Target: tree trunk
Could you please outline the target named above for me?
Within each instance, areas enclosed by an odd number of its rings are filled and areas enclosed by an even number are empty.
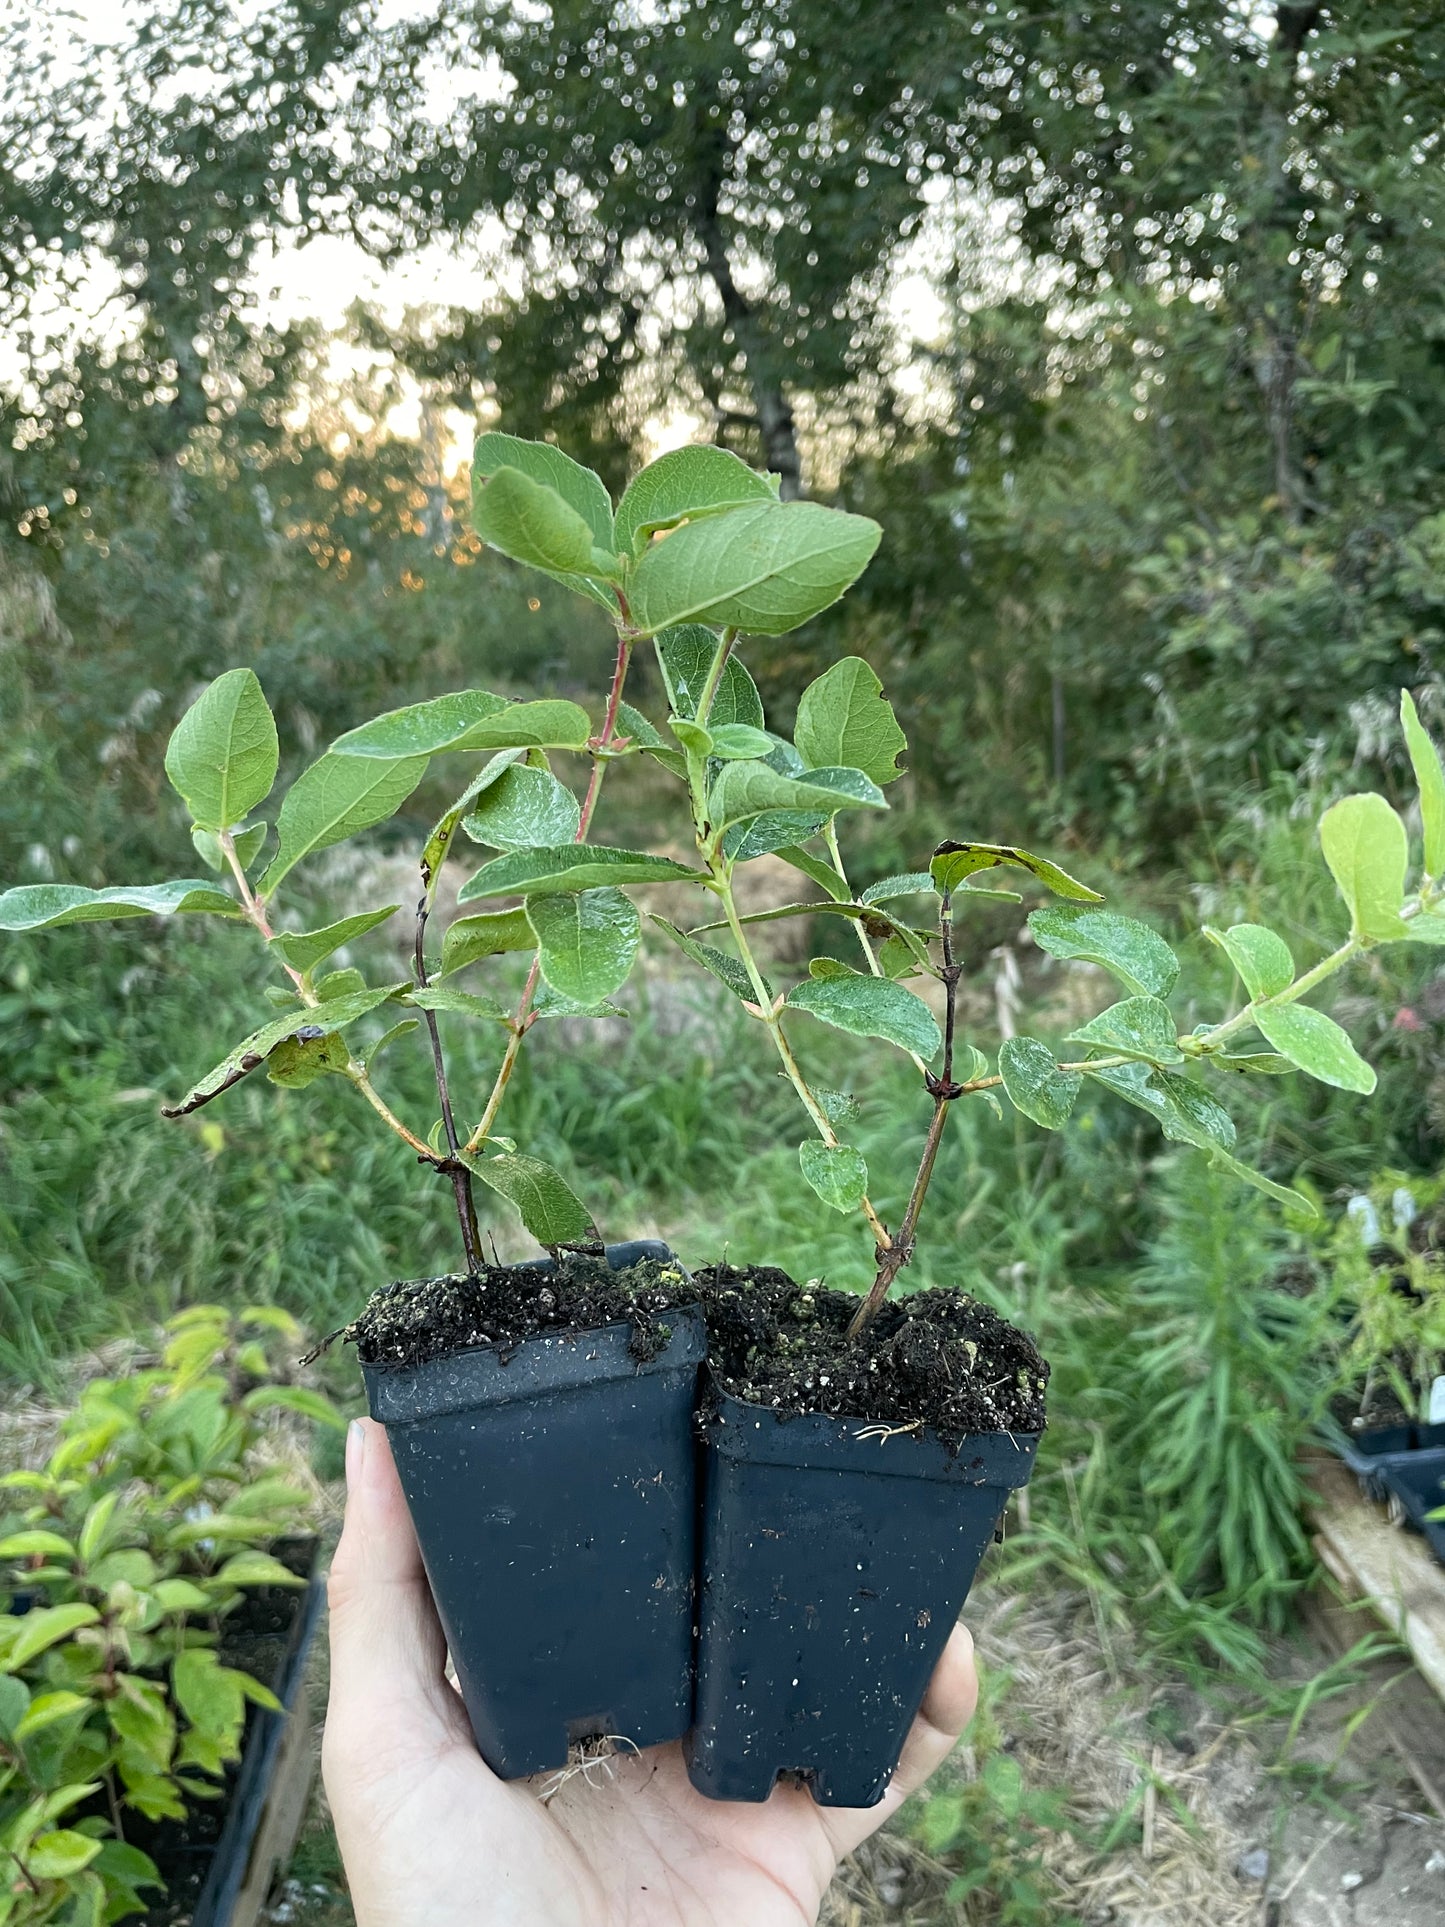
[[[805,492],[792,410],[781,381],[773,369],[767,343],[755,313],[735,283],[719,208],[726,148],[720,139],[706,154],[698,198],[697,233],[703,245],[707,271],[718,292],[726,320],[746,364],[766,467],[779,476],[781,500],[801,500]]]

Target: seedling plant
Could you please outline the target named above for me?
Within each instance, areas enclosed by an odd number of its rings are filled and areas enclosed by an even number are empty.
[[[517,700],[471,688],[386,713],[345,733],[290,786],[272,820],[262,817],[280,767],[276,724],[253,671],[233,668],[203,691],[177,724],[164,760],[211,878],[97,889],[49,882],[0,894],[0,928],[22,931],[145,915],[207,915],[248,922],[277,972],[272,1013],[164,1112],[186,1118],[259,1070],[284,1088],[338,1076],[453,1194],[467,1273],[483,1266],[476,1186],[506,1201],[549,1251],[597,1244],[594,1216],[559,1171],[500,1134],[507,1090],[528,1034],[547,1018],[609,1014],[639,955],[643,918],[633,894],[669,884],[710,901],[712,913],[686,923],[648,910],[651,925],[738,1001],[765,1032],[806,1120],[799,1174],[827,1208],[857,1216],[875,1254],[875,1277],[853,1323],[865,1329],[909,1260],[953,1104],[1003,1099],[1042,1128],[1062,1128],[1087,1081],[1154,1116],[1165,1135],[1288,1204],[1308,1205],[1235,1157],[1235,1123],[1215,1092],[1234,1080],[1298,1072],[1364,1094],[1376,1079],[1337,1022],[1305,1000],[1335,974],[1382,943],[1445,943],[1445,771],[1405,691],[1402,720],[1419,787],[1424,852],[1410,888],[1407,826],[1381,795],[1347,795],[1323,814],[1320,841],[1350,921],[1334,950],[1301,972],[1285,939],[1255,922],[1203,932],[1231,962],[1243,991],[1219,1016],[1186,1031],[1168,1007],[1180,963],[1165,940],[1054,863],[1011,844],[964,836],[941,843],[917,870],[855,888],[843,858],[841,823],[884,810],[907,741],[871,667],[855,655],[837,660],[802,693],[791,738],[770,726],[738,641],[786,635],[838,600],[866,567],[882,533],[868,518],[777,496],[777,484],[716,447],[681,448],[644,468],[614,507],[601,480],[553,446],[487,432],[474,451],[474,527],[487,545],[604,609],[616,632],[611,676],[595,716],[570,699]],[[1057,959],[1103,965],[1123,995],[1067,1037],[1065,1054],[1027,1034],[1005,1040],[994,1059],[958,1033],[956,929],[981,900],[1020,899],[997,885],[999,871],[1022,873],[1055,899],[1027,916],[1036,945]],[[301,864],[402,811],[435,758],[468,759],[456,794],[421,846],[410,972],[379,983],[337,956],[398,913],[398,904],[359,905],[320,929],[288,928],[285,887]],[[805,1066],[807,1029],[816,1023],[902,1051],[915,1066],[930,1117],[916,1177],[900,1220],[890,1228],[870,1196],[865,1158],[846,1138],[856,1100],[821,1084]],[[645,756],[674,779],[691,830],[692,859],[592,840],[603,784],[613,763]],[[797,982],[775,984],[753,944],[759,922],[824,915],[848,922],[856,960],[815,957]],[[436,1118],[406,1122],[382,1091],[381,1057],[421,1026],[436,1085]],[[495,1030],[500,1048],[490,1090],[458,1094],[448,1075],[440,1018],[473,1020]],[[770,853],[799,873],[799,901],[746,915],[738,903],[738,872]],[[433,942],[442,866],[470,843],[489,853],[458,893],[458,913]],[[522,995],[510,1006],[471,984],[479,966],[512,952],[528,959]],[[653,651],[667,712],[650,718],[626,699],[638,648]],[[581,758],[583,778],[570,786],[552,768],[563,757]]]

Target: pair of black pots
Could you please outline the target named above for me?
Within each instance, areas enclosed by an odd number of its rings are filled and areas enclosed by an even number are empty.
[[[463,1695],[483,1759],[506,1780],[563,1766],[571,1743],[610,1737],[638,1748],[683,1739],[691,1784],[712,1800],[764,1801],[782,1773],[799,1774],[822,1806],[868,1807],[882,1798],[935,1665],[1010,1496],[1030,1476],[1038,1435],[979,1434],[953,1449],[929,1434],[816,1415],[785,1418],[705,1386],[706,1335],[700,1310],[669,1312],[666,1345],[641,1364],[629,1351],[630,1326],[534,1337],[507,1353],[485,1346],[413,1367],[363,1366],[372,1417],[385,1423]],[[613,1269],[672,1256],[664,1244],[644,1241],[607,1248]]]
[[[1437,1561],[1445,1566],[1445,1519],[1433,1516],[1445,1506],[1445,1423],[1412,1422],[1360,1431],[1347,1438],[1342,1432],[1331,1432],[1333,1448],[1356,1475],[1369,1496],[1392,1503],[1409,1526],[1422,1533]]]

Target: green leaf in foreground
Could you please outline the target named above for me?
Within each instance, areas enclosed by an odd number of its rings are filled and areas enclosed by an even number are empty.
[[[551,444],[527,440],[498,431],[487,431],[478,436],[473,449],[472,474],[474,488],[505,467],[518,472],[537,484],[554,492],[587,524],[591,540],[604,550],[611,550],[615,541],[612,509],[608,492],[600,477]]]
[[[811,979],[790,990],[785,1000],[787,1007],[804,1011],[835,1028],[859,1036],[876,1036],[927,1059],[934,1056],[942,1044],[936,1021],[925,1004],[902,985],[868,976],[839,978]]]
[[[595,544],[593,531],[586,520],[551,488],[508,466],[474,489],[473,526],[478,536],[490,547],[516,561],[556,575],[584,575],[591,567]]]
[[[233,846],[238,863],[243,871],[249,871],[269,837],[269,827],[264,821],[233,832]],[[230,867],[217,833],[193,825],[191,836],[193,846],[212,871],[226,874]]]
[[[42,884],[19,886],[0,893],[0,930],[31,931],[95,921],[113,921],[132,917],[189,914],[241,915],[240,903],[216,885],[206,880],[180,880],[158,884],[94,889],[65,884]]]
[[[1351,935],[1368,942],[1407,938],[1410,930],[1400,917],[1408,862],[1408,840],[1403,822],[1382,796],[1371,792],[1344,797],[1325,812],[1318,826],[1322,850],[1341,895],[1351,912]]]
[[[599,1004],[620,988],[630,974],[640,941],[640,924],[637,911],[628,898],[613,886],[529,898],[524,909],[537,939],[541,973],[555,991],[585,1006]]]
[[[1032,1121],[1048,1129],[1061,1129],[1072,1110],[1083,1081],[1079,1072],[1063,1069],[1047,1046],[1031,1037],[1017,1036],[1005,1040],[1000,1048],[999,1071],[1006,1094],[1015,1108]]]
[[[901,898],[915,895],[936,893],[932,876],[926,872],[913,872],[886,877],[869,886],[861,893],[860,902],[864,905],[889,902]]]
[[[483,913],[455,920],[445,931],[439,975],[447,976],[477,961],[503,953],[535,949],[535,935],[523,909],[518,907],[502,911]]]
[[[1166,997],[1179,975],[1179,962],[1170,946],[1147,925],[1114,911],[1079,907],[1048,906],[1031,913],[1027,923],[1040,947],[1058,959],[1094,962],[1107,969],[1134,993]]]
[[[783,860],[819,885],[833,902],[846,902],[849,897],[849,889],[845,880],[831,864],[794,845],[784,845],[776,852]]]
[[[522,849],[506,853],[483,866],[459,891],[458,903],[512,894],[534,896],[572,892],[604,886],[661,882],[703,882],[706,875],[668,858],[600,845],[570,844],[560,848]]]
[[[835,1210],[845,1213],[856,1208],[865,1194],[867,1183],[867,1166],[862,1154],[852,1147],[844,1145],[828,1146],[815,1138],[799,1145],[799,1157],[803,1176],[821,1200]]]
[[[551,698],[516,703],[483,690],[459,691],[390,712],[337,738],[331,746],[333,753],[384,760],[457,752],[483,752],[522,748],[583,748],[591,732],[590,719],[580,705],[564,699]]]
[[[237,668],[218,677],[187,710],[170,737],[165,756],[166,775],[200,829],[217,832],[236,826],[269,795],[278,771],[279,751],[275,722],[255,673],[248,668]]]
[[[1327,1085],[1366,1094],[1375,1090],[1376,1073],[1356,1051],[1344,1029],[1325,1013],[1297,1003],[1261,1006],[1254,1015],[1257,1028],[1273,1047],[1302,1070]]]
[[[663,629],[654,639],[654,647],[673,715],[693,720],[721,639],[716,632],[698,624],[685,624]],[[717,726],[736,724],[761,729],[764,723],[764,709],[758,690],[744,664],[733,653],[726,662],[709,711],[709,725]]]
[[[597,1240],[598,1233],[589,1211],[556,1169],[540,1160],[514,1153],[490,1157],[464,1156],[463,1160],[478,1179],[514,1205],[528,1231],[545,1247],[552,1248],[562,1244]]]
[[[1203,934],[1224,951],[1248,991],[1251,1000],[1273,997],[1289,987],[1294,977],[1293,959],[1285,941],[1266,926],[1245,923],[1234,925],[1222,932],[1208,925],[1203,926]]]
[[[713,446],[689,446],[670,451],[643,469],[629,484],[616,510],[616,543],[622,551],[641,554],[651,534],[686,519],[694,520],[754,503],[777,501],[778,478],[753,471],[733,453]]]
[[[898,757],[907,750],[906,738],[882,692],[881,682],[869,664],[859,657],[844,657],[805,689],[799,703],[793,738],[807,766],[856,766],[881,786],[899,777]]]
[[[1154,997],[1136,996],[1115,1004],[1069,1035],[1068,1041],[1158,1064],[1175,1065],[1185,1062],[1177,1041],[1177,1025],[1167,1005]]]
[[[792,813],[825,811],[829,814],[844,808],[884,809],[888,806],[881,790],[863,771],[844,768],[822,768],[809,771],[805,777],[794,778],[782,775],[761,762],[728,763],[713,785],[707,800],[708,821],[715,832],[758,815],[778,811]]]
[[[176,1117],[191,1113],[264,1063],[277,1045],[300,1034],[339,1031],[409,987],[405,982],[330,999],[320,1010],[299,1006],[247,1037],[198,1082],[178,1105],[161,1107],[163,1116]]]
[[[1235,1140],[1235,1128],[1229,1114],[1198,1084],[1168,1071],[1137,1062],[1114,1066],[1090,1066],[1086,1074],[1157,1119],[1167,1139],[1194,1145],[1212,1151],[1217,1148],[1232,1150]]]
[[[260,895],[268,897],[296,863],[390,817],[405,802],[424,776],[428,760],[424,755],[391,762],[328,752],[300,776],[283,801],[277,824],[278,851],[259,883]]]
[[[346,1041],[336,1031],[322,1030],[319,1035],[302,1038],[294,1036],[282,1040],[269,1052],[266,1062],[268,1080],[284,1088],[304,1088],[323,1075],[345,1073],[350,1063],[350,1053]]]
[[[501,849],[549,847],[572,842],[580,826],[580,805],[575,797],[550,771],[515,765],[500,772],[462,822],[463,831],[473,842]]]
[[[1309,1220],[1317,1220],[1320,1214],[1313,1201],[1298,1191],[1276,1183],[1222,1149],[1215,1146],[1208,1154],[1213,1165]]]
[[[684,525],[652,546],[634,569],[628,598],[634,621],[646,633],[689,622],[717,623],[764,635],[785,634],[837,600],[868,565],[881,537],[881,528],[871,520],[807,502],[761,503]]]
[[[488,1021],[507,1021],[510,1013],[497,999],[442,985],[429,985],[412,989],[406,999],[410,1004],[421,1009],[465,1015]]]
[[[1418,788],[1423,836],[1424,873],[1432,879],[1439,878],[1445,870],[1445,773],[1438,750],[1421,723],[1413,698],[1408,690],[1401,689],[1401,721]]]
[[[934,884],[941,893],[952,893],[969,877],[982,871],[999,866],[1019,868],[1033,875],[1057,896],[1078,901],[1100,902],[1100,894],[1070,876],[1055,864],[1016,847],[949,840],[936,846],[930,866]]]
[[[279,932],[270,939],[270,947],[276,951],[295,969],[304,973],[311,970],[342,947],[389,919],[397,911],[397,904],[357,914],[310,932],[300,933]]]
[[[704,943],[666,919],[653,914],[650,919],[671,938],[685,954],[719,981],[743,1003],[756,1006],[756,994],[744,965],[738,957]],[[770,998],[774,994],[765,977],[764,984]]]

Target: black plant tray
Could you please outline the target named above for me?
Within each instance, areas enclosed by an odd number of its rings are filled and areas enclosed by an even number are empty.
[[[692,1785],[718,1800],[763,1801],[784,1771],[802,1774],[820,1806],[868,1807],[882,1798],[933,1671],[1013,1489],[1028,1483],[1039,1435],[980,1434],[953,1450],[931,1434],[818,1415],[782,1419],[772,1411],[719,1394],[703,1416],[705,1498],[695,1720],[686,1747]]]
[[[1419,1448],[1410,1454],[1393,1454],[1380,1475],[1386,1491],[1399,1504],[1408,1523],[1423,1534],[1438,1562],[1445,1566],[1445,1519],[1432,1519],[1427,1515],[1445,1506],[1445,1446]],[[1423,1431],[1445,1432],[1445,1426],[1421,1427]]]
[[[706,1338],[700,1311],[682,1308],[664,1316],[671,1335],[659,1355],[641,1363],[628,1350],[632,1327],[622,1322],[588,1332],[549,1332],[508,1349],[479,1347],[412,1368],[362,1367],[372,1414],[387,1430],[478,1747],[491,1768],[507,1780],[563,1766],[572,1742],[609,1735],[640,1747],[679,1739],[688,1727],[691,1706],[696,1520],[696,1460],[692,1427]],[[667,1246],[648,1242],[607,1248],[614,1270],[650,1257],[672,1259]]]
[[[1445,1424],[1413,1422],[1348,1434],[1332,1419],[1326,1427],[1325,1438],[1329,1446],[1360,1480],[1369,1496],[1380,1499],[1385,1495],[1387,1473],[1394,1466],[1408,1464],[1417,1454],[1445,1448]]]

